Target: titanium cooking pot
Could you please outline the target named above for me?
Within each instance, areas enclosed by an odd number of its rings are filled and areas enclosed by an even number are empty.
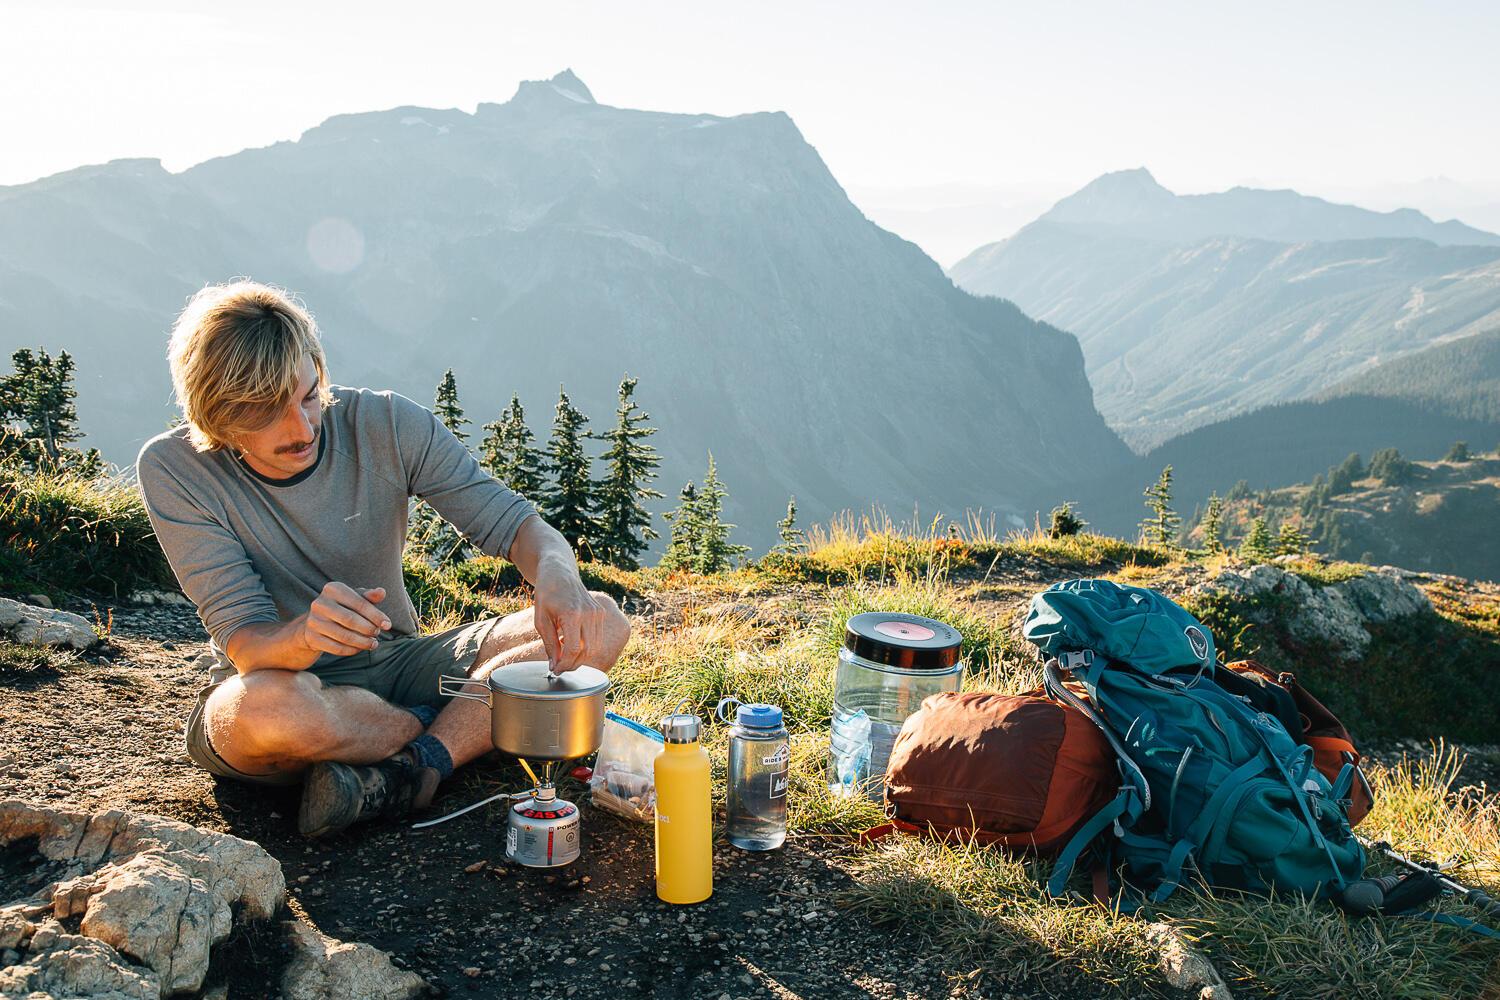
[[[611,682],[603,672],[587,665],[559,674],[553,674],[547,661],[524,661],[498,668],[483,680],[444,676],[439,679],[439,693],[482,702],[491,706],[492,745],[504,752],[531,760],[560,761],[581,758],[599,749],[605,713],[604,701]],[[485,683],[488,689],[483,693],[463,690],[466,685]]]

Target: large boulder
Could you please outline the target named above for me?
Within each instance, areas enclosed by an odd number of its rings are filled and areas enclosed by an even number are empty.
[[[1320,587],[1277,565],[1261,564],[1243,568],[1227,568],[1193,589],[1200,594],[1227,593],[1248,603],[1251,618],[1264,625],[1279,624],[1294,641],[1324,645],[1346,660],[1360,659],[1367,650],[1372,638],[1367,625],[1385,623],[1412,615],[1432,612],[1432,605],[1426,594],[1397,569],[1381,566],[1355,578]]]
[[[212,947],[232,934],[236,921],[265,921],[284,911],[285,883],[280,864],[258,844],[164,818],[111,811],[90,815],[12,801],[0,801],[0,847],[32,841],[51,879],[27,900],[0,901],[0,997],[149,1000],[202,990]],[[379,1000],[407,1000],[428,991],[420,976],[395,968],[387,954],[369,945],[343,943],[295,921],[288,926],[293,954],[281,987],[289,1000],[328,1000],[357,997]]]
[[[149,997],[199,990],[203,984],[212,946],[230,935],[235,911],[246,920],[269,920],[284,903],[285,884],[279,863],[255,843],[159,817],[135,815],[116,810],[90,815],[8,801],[0,803],[0,846],[34,838],[43,860],[61,864],[62,875],[30,900],[0,908],[0,942],[16,953],[17,961],[6,965],[0,983],[46,983],[35,987],[69,996],[136,995],[150,982]],[[81,934],[61,934],[55,929],[76,917]],[[121,978],[111,971],[117,967],[131,973]],[[114,957],[102,965],[105,952]]]
[[[90,623],[80,615],[0,597],[0,630],[16,642],[29,645],[82,650],[90,648],[98,642],[98,637]]]

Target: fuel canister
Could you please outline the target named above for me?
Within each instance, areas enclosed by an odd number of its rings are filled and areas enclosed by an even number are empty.
[[[543,784],[537,788],[531,798],[523,799],[511,806],[508,816],[506,850],[506,858],[527,867],[559,867],[572,863],[581,855],[580,817],[576,805],[556,797],[554,786]]]

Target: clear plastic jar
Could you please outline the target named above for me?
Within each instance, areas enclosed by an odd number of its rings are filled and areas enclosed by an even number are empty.
[[[717,710],[721,720],[728,721],[723,713],[731,703],[738,706],[729,734],[727,789],[727,835],[731,844],[745,850],[759,851],[780,848],[786,837],[789,746],[780,708],[763,704],[739,704],[737,699],[727,698],[720,702]]]
[[[935,620],[901,613],[870,612],[852,617],[847,623],[844,645],[838,653],[831,732],[830,789],[838,794],[864,794],[877,800],[883,796],[884,777],[893,741],[906,720],[928,695],[959,690],[965,663],[958,656],[963,639],[956,629]]]

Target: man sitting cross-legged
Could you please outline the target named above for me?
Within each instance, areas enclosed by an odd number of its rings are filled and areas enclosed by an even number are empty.
[[[168,357],[184,424],[147,442],[136,462],[140,485],[154,529],[182,589],[197,607],[217,662],[185,725],[188,754],[214,775],[267,784],[304,783],[298,827],[311,837],[339,830],[356,821],[426,806],[441,778],[491,748],[489,708],[438,694],[440,676],[482,678],[499,665],[547,658],[559,672],[585,663],[608,671],[629,639],[629,623],[609,596],[586,590],[568,542],[540,519],[531,503],[486,474],[461,442],[432,413],[398,394],[331,386],[313,318],[282,291],[250,281],[206,288],[193,298],[174,326]],[[534,589],[534,608],[422,636],[401,572],[410,497],[422,497],[482,551],[510,559]]]

